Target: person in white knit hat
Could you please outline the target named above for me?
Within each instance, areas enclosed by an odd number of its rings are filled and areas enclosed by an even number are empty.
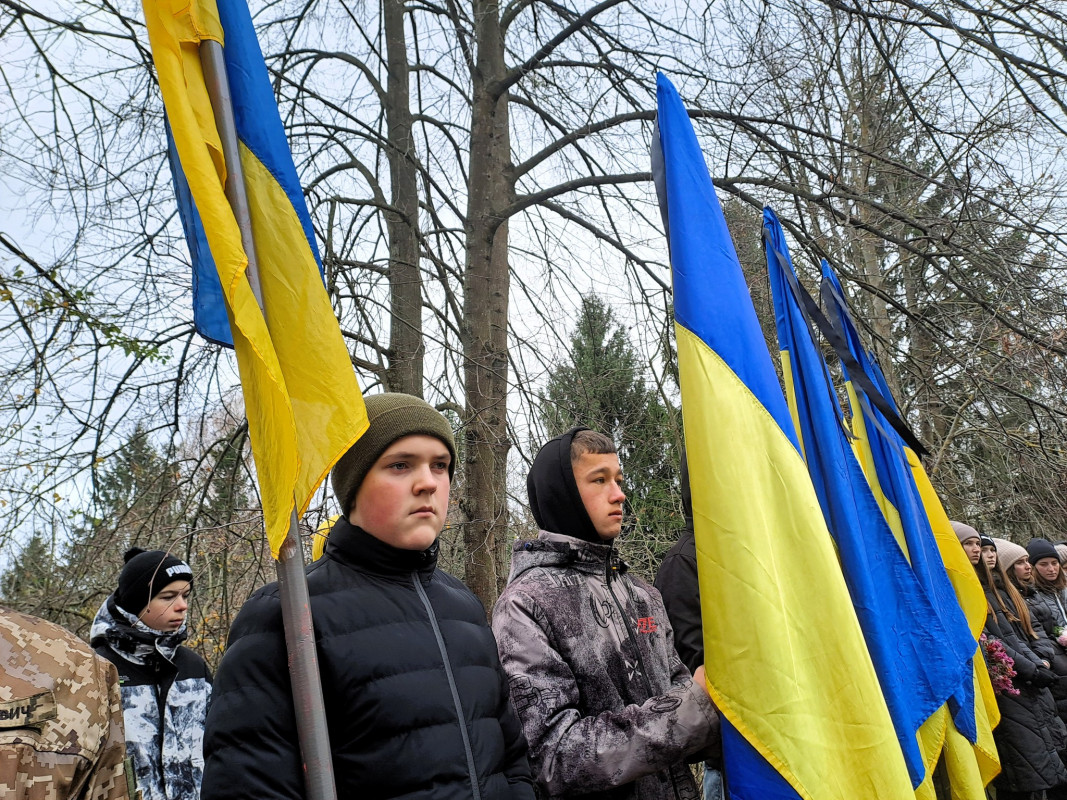
[[[997,549],[999,565],[1017,588],[1032,585],[1032,568],[1027,551],[1023,546],[1005,539],[993,537]]]
[[[1062,566],[1067,561],[1067,543],[1062,542],[1054,544]]]

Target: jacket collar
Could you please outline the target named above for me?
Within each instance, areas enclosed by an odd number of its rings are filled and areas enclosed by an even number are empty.
[[[613,542],[591,542],[580,538],[542,530],[536,539],[516,542],[513,546],[512,565],[509,582],[526,570],[538,567],[570,568],[580,572],[602,576],[609,580],[627,572],[628,566],[618,555]]]
[[[95,617],[90,632],[90,644],[95,647],[106,644],[125,659],[143,665],[160,656],[168,662],[172,662],[181,643],[186,639],[188,630],[186,621],[178,630],[165,632],[152,629],[137,618],[117,605],[113,594],[105,599]]]
[[[334,525],[327,540],[325,554],[344,565],[361,570],[388,576],[408,575],[417,571],[424,582],[431,578],[436,568],[440,542],[436,539],[430,547],[422,551],[405,550],[391,546],[349,522],[343,516]]]

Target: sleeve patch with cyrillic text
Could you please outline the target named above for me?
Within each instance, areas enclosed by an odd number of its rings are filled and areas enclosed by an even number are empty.
[[[15,699],[8,701],[0,702],[0,729],[38,726],[46,721],[57,718],[57,708],[54,695],[50,690],[28,697]]]

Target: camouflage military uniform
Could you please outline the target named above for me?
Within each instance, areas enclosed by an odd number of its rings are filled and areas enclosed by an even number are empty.
[[[125,800],[130,796],[123,767],[125,750],[117,672],[114,666],[96,656],[81,640],[57,625],[33,617],[0,608],[0,800]]]

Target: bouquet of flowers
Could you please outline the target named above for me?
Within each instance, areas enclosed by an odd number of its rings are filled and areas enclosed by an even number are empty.
[[[1059,626],[1054,629],[1054,635],[1055,639],[1062,647],[1067,648],[1067,626]]]
[[[980,638],[980,645],[982,646],[991,682],[995,692],[1010,695],[1018,695],[1020,691],[1013,686],[1012,679],[1017,673],[1014,669],[1014,662],[1010,655],[1006,652],[1001,642],[997,639],[989,637],[984,632]]]

